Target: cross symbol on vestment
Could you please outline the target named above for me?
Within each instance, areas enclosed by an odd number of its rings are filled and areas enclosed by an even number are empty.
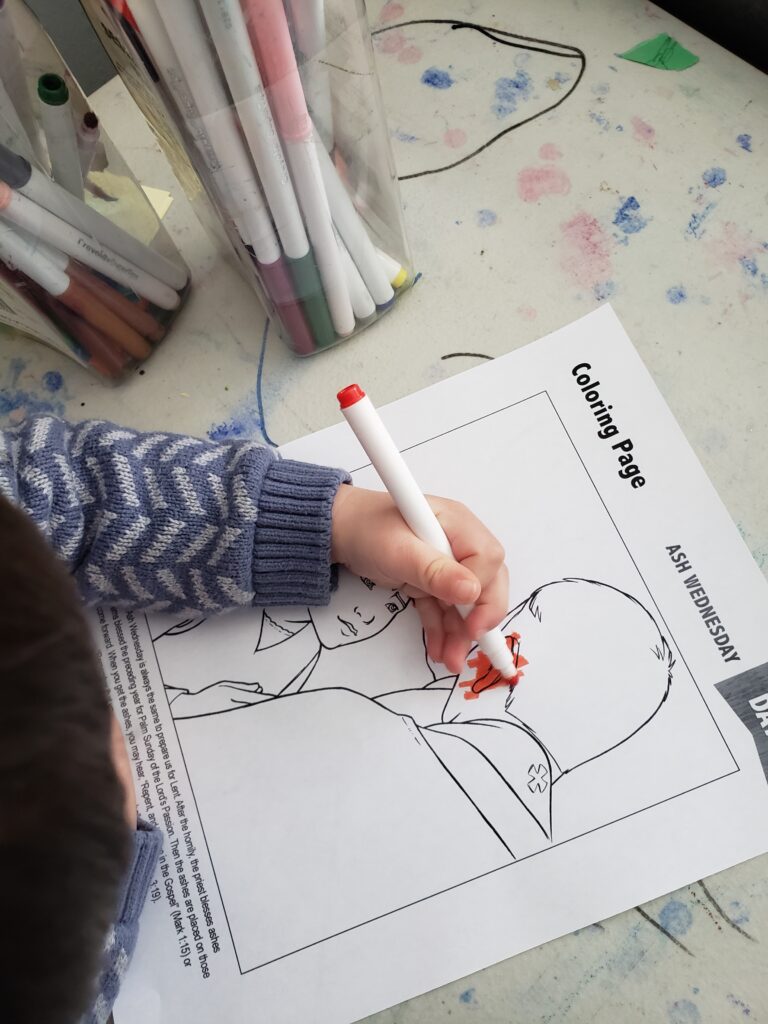
[[[542,793],[547,789],[548,783],[548,770],[544,764],[539,764],[529,766],[528,779],[528,788],[532,793],[537,792]]]

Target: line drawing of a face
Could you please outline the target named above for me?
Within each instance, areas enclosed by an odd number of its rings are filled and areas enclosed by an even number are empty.
[[[383,631],[409,604],[409,599],[402,595],[398,589],[375,584],[372,580],[342,570],[339,574],[337,589],[331,594],[329,605],[322,607],[312,607],[308,609],[310,621],[321,646],[326,649],[333,649],[366,640]]]

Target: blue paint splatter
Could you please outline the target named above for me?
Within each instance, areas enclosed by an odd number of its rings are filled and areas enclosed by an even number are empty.
[[[752,151],[752,138],[750,134],[744,133],[737,136],[736,140],[739,146],[744,150],[751,153]]]
[[[668,1013],[670,1024],[700,1024],[701,1019],[701,1015],[696,1005],[689,1000],[684,999],[672,1003],[670,1007]]]
[[[662,908],[659,914],[659,922],[665,930],[677,937],[685,935],[693,924],[693,916],[689,907],[681,901],[672,899]]]
[[[733,922],[738,925],[742,925],[748,923],[750,919],[749,911],[738,901],[731,901],[728,906],[729,914]]]
[[[412,143],[416,141],[418,137],[403,131],[401,129],[397,129],[392,132],[393,138],[399,141],[407,143]]]
[[[699,994],[700,990],[699,987],[695,986],[692,989],[693,994]]]
[[[54,393],[60,390],[63,384],[63,378],[60,372],[56,371],[49,371],[44,374],[42,381],[44,386],[49,392]]]
[[[754,259],[747,257],[740,257],[739,261],[745,273],[749,276],[756,277],[758,273],[758,266]]]
[[[44,375],[40,384],[31,382],[32,391],[20,383],[22,375],[27,367],[26,362],[18,357],[10,360],[0,381],[0,417],[9,417],[12,423],[16,423],[28,417],[43,414],[63,416],[65,409],[64,403],[60,398],[43,397],[35,388],[47,389],[50,395],[52,390],[46,386],[45,379],[49,374]],[[63,380],[57,372],[51,371],[54,378],[58,377],[63,385]]]
[[[687,300],[687,293],[685,287],[681,285],[669,287],[666,293],[667,300],[672,304],[677,305]]]
[[[552,78],[560,84],[565,84],[571,80],[571,76],[561,71],[556,71]]]
[[[619,132],[623,132],[624,130],[624,126],[620,124],[615,125],[615,130]]]
[[[590,119],[598,125],[603,131],[607,131],[610,127],[610,123],[606,117],[602,114],[597,112],[591,111],[589,114]]]
[[[612,223],[627,235],[638,233],[646,227],[648,222],[647,219],[640,214],[640,205],[635,196],[628,196],[621,204],[615,214]]]
[[[613,295],[615,291],[615,283],[609,280],[595,285],[593,291],[595,297],[597,301],[605,301]]]
[[[216,441],[250,439],[258,432],[268,444],[274,447],[276,443],[270,437],[267,429],[263,398],[263,369],[270,322],[267,317],[262,336],[257,374],[256,387],[239,404],[229,420],[214,425],[207,431],[209,439]]]
[[[742,1000],[733,994],[728,994],[726,997],[729,1004],[735,1008],[740,1010],[743,1017],[750,1018],[752,1012],[750,1007]]]
[[[726,171],[720,167],[713,167],[703,172],[702,179],[705,185],[712,188],[716,188],[724,184],[727,179]]]
[[[528,100],[532,93],[532,80],[528,73],[521,69],[516,72],[514,77],[501,77],[495,81],[495,101],[491,108],[493,113],[499,118],[506,117],[517,109],[518,102]]]
[[[717,204],[715,202],[711,202],[700,211],[692,213],[686,231],[687,234],[697,239],[701,238],[704,232],[702,226],[704,222],[715,208]]]
[[[422,83],[436,89],[444,90],[448,89],[454,84],[454,80],[448,71],[433,66],[424,71],[421,78]]]
[[[476,991],[474,987],[472,987],[462,992],[459,996],[459,1002],[466,1004],[476,1004],[475,993]]]
[[[479,209],[476,216],[478,226],[483,227],[489,227],[495,225],[498,219],[497,214],[492,209]]]

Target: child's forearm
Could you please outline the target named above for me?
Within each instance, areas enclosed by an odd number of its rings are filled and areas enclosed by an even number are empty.
[[[332,585],[331,548],[331,511],[339,484],[348,477],[342,471],[277,459],[273,452],[252,442],[217,443],[162,433],[141,433],[96,420],[74,425],[49,417],[36,417],[0,434],[0,491],[25,509],[71,569],[87,602],[128,605],[172,612],[191,608],[208,613],[239,605],[325,604]]]

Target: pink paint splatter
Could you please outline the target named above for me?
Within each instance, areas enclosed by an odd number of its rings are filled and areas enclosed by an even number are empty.
[[[565,272],[570,276],[574,283],[583,288],[593,288],[596,284],[608,280],[612,275],[612,268],[609,239],[595,217],[584,211],[580,211],[568,221],[561,224],[562,242],[561,265]]]
[[[400,51],[398,58],[398,62],[405,64],[412,64],[418,62],[422,57],[422,50],[416,46],[410,45]]]
[[[719,237],[712,238],[705,243],[709,255],[714,263],[726,269],[743,268],[743,261],[752,259],[761,252],[761,247],[750,232],[745,231],[733,222],[724,222],[720,230]]]
[[[537,315],[537,310],[528,305],[522,305],[517,308],[517,314],[523,319],[527,321],[532,321],[536,319]]]
[[[559,166],[545,165],[539,167],[531,166],[520,171],[517,179],[518,193],[524,201],[530,203],[535,202],[545,196],[556,195],[567,195],[572,185],[568,176]]]
[[[460,128],[447,129],[443,136],[443,141],[446,146],[454,149],[459,148],[465,144],[467,139],[466,132]]]
[[[406,38],[402,31],[397,29],[393,29],[375,37],[378,47],[383,53],[390,54],[398,53],[406,44]]]
[[[390,22],[402,17],[404,10],[403,5],[395,0],[392,0],[384,5],[380,14],[380,21],[383,23]]]
[[[562,153],[554,143],[545,143],[540,147],[538,155],[540,159],[544,160],[553,161],[560,159],[562,157]]]
[[[633,136],[636,141],[643,143],[652,148],[654,144],[656,132],[654,128],[638,116],[633,116],[631,122],[633,129]]]

